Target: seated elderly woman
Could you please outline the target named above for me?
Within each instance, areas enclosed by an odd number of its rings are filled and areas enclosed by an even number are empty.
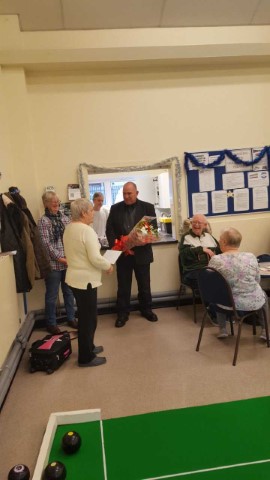
[[[234,228],[229,228],[222,231],[219,242],[222,253],[211,258],[208,267],[212,267],[219,271],[226,279],[230,285],[237,311],[245,313],[249,311],[260,309],[263,306],[268,323],[268,300],[267,296],[260,286],[260,277],[258,263],[256,257],[251,253],[239,251],[242,238],[241,232]],[[220,331],[217,338],[224,338],[229,337],[226,328],[226,315],[217,312],[217,320],[219,324]],[[259,316],[259,321],[262,327],[260,338],[266,341],[266,334],[264,328],[263,317]]]

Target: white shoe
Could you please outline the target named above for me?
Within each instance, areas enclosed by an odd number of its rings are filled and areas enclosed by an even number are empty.
[[[209,315],[208,315],[210,322],[213,326],[217,326],[218,328],[219,324],[216,318]]]
[[[261,330],[260,339],[261,339],[265,341],[267,340],[266,334],[266,330],[264,329]]]
[[[219,334],[218,333],[217,338],[221,339],[226,338],[228,337],[228,333],[226,329],[227,328],[221,328]]]

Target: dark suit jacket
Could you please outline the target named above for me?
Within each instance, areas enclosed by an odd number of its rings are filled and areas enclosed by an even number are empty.
[[[126,234],[123,229],[123,221],[125,205],[125,201],[122,201],[113,205],[112,205],[109,216],[107,221],[106,230],[106,234],[109,244],[111,249],[115,243],[115,239],[120,239],[121,236]],[[148,244],[144,246],[135,247],[131,250],[134,250],[135,258],[137,264],[145,264],[153,262],[153,254],[151,244]],[[133,227],[140,221],[143,216],[156,216],[154,206],[150,203],[142,201],[137,199],[137,203],[135,212],[134,223]]]

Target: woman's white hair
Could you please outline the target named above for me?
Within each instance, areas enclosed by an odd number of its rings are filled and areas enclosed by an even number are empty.
[[[92,204],[89,199],[83,198],[81,198],[76,200],[71,203],[71,216],[73,221],[77,221],[81,219],[83,215],[83,213],[87,213]]]
[[[51,191],[47,191],[43,193],[42,198],[43,204],[45,208],[50,204],[52,199],[57,199],[59,202],[59,198],[58,196],[55,192]]]
[[[242,239],[242,236],[240,232],[236,229],[232,227],[228,227],[230,228],[223,229],[221,232],[221,238],[225,241],[228,246],[239,247],[241,243]]]

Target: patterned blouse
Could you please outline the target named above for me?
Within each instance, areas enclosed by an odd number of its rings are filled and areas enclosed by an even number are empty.
[[[62,238],[59,238],[56,242],[53,235],[52,221],[44,214],[38,221],[38,226],[40,235],[42,242],[46,249],[49,255],[50,263],[52,270],[60,271],[68,269],[65,264],[59,262],[58,259],[65,257],[63,242]],[[62,213],[61,216],[61,220],[64,226],[68,225],[70,223],[70,219]]]
[[[231,287],[237,311],[238,310],[249,311],[261,308],[265,302],[265,297],[264,292],[259,284],[260,278],[258,263],[256,258],[252,253],[242,252],[234,254],[222,254],[214,256],[210,259],[209,266],[214,268],[220,272],[227,280]]]

